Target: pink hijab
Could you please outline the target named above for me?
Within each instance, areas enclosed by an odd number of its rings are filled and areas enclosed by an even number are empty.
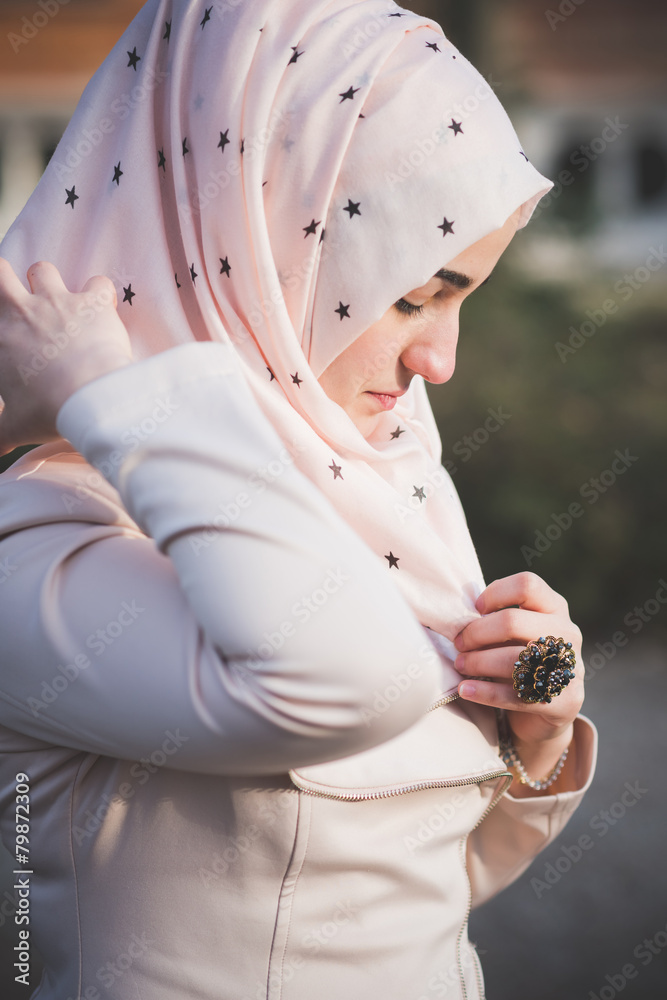
[[[522,205],[522,226],[551,185],[530,165],[508,118],[488,84],[430,20],[379,0],[149,0],[91,81],[45,175],[0,249],[21,274],[38,258],[55,262],[69,287],[78,290],[93,273],[112,277],[137,359],[195,340],[232,342],[257,403],[284,440],[286,452],[256,479],[264,485],[292,458],[380,558],[423,624],[451,639],[476,614],[473,603],[484,583],[456,492],[440,463],[440,442],[422,380],[417,378],[392,412],[385,413],[368,441],[316,381],[325,368],[400,297],[428,280],[461,251],[499,227]],[[241,423],[224,433],[244,435]]]

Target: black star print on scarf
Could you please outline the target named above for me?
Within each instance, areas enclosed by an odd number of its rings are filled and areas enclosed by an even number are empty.
[[[455,121],[452,117],[452,124],[447,127],[453,131],[455,136],[459,134],[463,134],[462,123]]]
[[[299,57],[303,55],[305,50],[298,52],[298,46],[294,46],[290,48],[292,48],[293,54],[289,61],[288,65],[296,63]]]
[[[162,168],[165,173],[166,171],[166,160],[164,150],[160,149],[158,152],[158,169]]]
[[[350,318],[349,312],[350,304],[344,305],[339,299],[339,308],[333,311],[339,315],[341,322],[345,318]]]
[[[393,439],[397,439],[399,438],[401,434],[405,433],[405,430],[400,427],[400,424],[393,433],[392,431],[391,438]]]
[[[180,283],[178,281],[178,277],[176,272],[175,275],[175,282],[178,289],[179,289],[182,287]]]
[[[219,258],[221,266],[220,274],[224,274],[230,278],[231,267],[228,261],[228,257],[224,258],[226,259]]]
[[[230,143],[231,140],[228,138],[229,128],[224,133],[220,131],[220,141],[217,148],[221,148],[224,155],[226,145]]]
[[[313,218],[311,222],[307,227],[302,227],[305,234],[304,239],[311,235],[316,235],[317,226],[321,225],[321,219],[318,223]]]
[[[291,375],[292,382],[299,388],[303,381],[299,378],[298,373],[298,371],[295,375]]]
[[[359,207],[361,202],[355,203],[348,199],[348,205],[342,209],[349,213],[350,220],[354,215],[362,216]]]
[[[169,21],[165,23],[165,32],[163,36],[163,40],[170,41],[171,31],[171,26],[173,22]]]
[[[137,53],[136,45],[131,53],[128,49],[127,53],[129,58],[128,68],[131,66],[137,72],[137,65],[141,58]]]
[[[423,487],[419,488],[415,486],[414,487],[415,492],[412,496],[419,499],[421,504],[426,498],[425,492]]]
[[[210,21],[211,17],[211,12],[214,7],[206,8],[204,17],[200,23],[203,31],[206,24]]]
[[[442,224],[437,227],[443,230],[443,237],[449,233],[453,234],[454,232],[453,226],[454,222],[448,221],[445,216]]]
[[[435,52],[439,53],[441,51],[437,43],[428,43],[427,41],[426,46],[430,48]]]
[[[187,155],[190,151],[187,145],[187,137],[183,138],[182,147],[183,156]]]
[[[266,366],[270,376],[270,382],[274,380],[275,380],[275,376],[272,370],[267,366]]]
[[[398,563],[400,558],[394,556],[393,552],[390,551],[389,555],[385,555],[385,557],[389,562],[389,568],[399,568]]]
[[[342,475],[341,466],[336,465],[335,460],[333,460],[332,465],[328,467],[334,474],[334,482],[338,478],[345,479]]]
[[[137,294],[133,292],[132,289],[131,282],[128,287],[123,289],[124,293],[124,297],[123,302],[128,302],[131,307],[133,305],[132,301],[133,297]]]
[[[66,205],[71,205],[72,209],[74,209],[76,200],[79,200],[79,196],[75,193],[75,186],[74,184],[72,190],[66,189],[67,196]]]
[[[347,100],[354,100],[354,95],[358,92],[360,88],[354,88],[351,86],[346,92],[338,94],[342,100],[338,103],[342,103]]]
[[[120,181],[120,177],[122,177],[123,173],[121,169],[121,162],[119,161],[118,165],[114,169],[114,176],[112,182],[115,182],[119,187]]]
[[[200,275],[196,274],[194,262],[190,268],[190,274],[193,284],[197,285],[196,284],[196,278]]]

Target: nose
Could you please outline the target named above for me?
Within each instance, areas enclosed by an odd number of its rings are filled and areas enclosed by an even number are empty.
[[[405,346],[401,354],[401,363],[413,374],[421,375],[427,382],[438,384],[448,381],[454,374],[459,330],[459,308],[450,310],[444,317],[441,313],[421,324],[418,331]]]

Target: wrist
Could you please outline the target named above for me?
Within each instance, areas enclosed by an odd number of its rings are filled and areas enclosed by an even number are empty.
[[[507,718],[500,716],[499,725],[501,754],[506,764],[513,772],[514,779],[509,791],[513,797],[522,798],[551,794],[576,788],[575,772],[576,768],[573,750],[574,723],[559,728],[558,733],[541,739],[516,739]]]

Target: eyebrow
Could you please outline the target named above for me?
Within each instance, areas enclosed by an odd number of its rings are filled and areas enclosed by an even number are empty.
[[[439,279],[461,290],[467,289],[474,284],[474,279],[462,273],[446,269],[440,269],[433,277]],[[490,280],[490,276],[481,283],[479,287],[485,284]]]

